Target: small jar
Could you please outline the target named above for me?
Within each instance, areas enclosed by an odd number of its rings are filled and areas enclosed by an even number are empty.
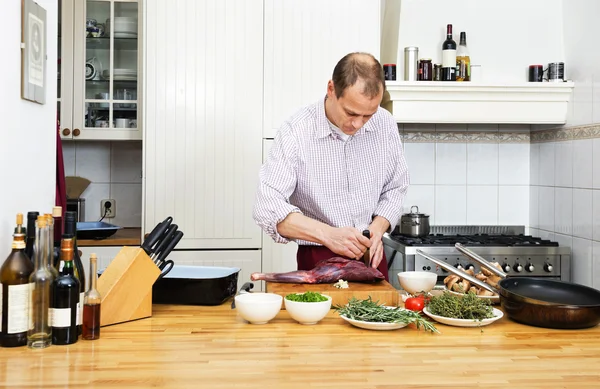
[[[432,60],[430,59],[422,59],[420,60],[422,76],[421,80],[424,81],[432,81],[433,79],[433,73]]]
[[[442,67],[442,65],[440,64],[434,64],[433,80],[436,81],[441,81]]]

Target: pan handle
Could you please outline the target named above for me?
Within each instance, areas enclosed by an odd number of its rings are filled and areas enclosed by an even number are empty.
[[[473,260],[477,262],[482,266],[494,274],[502,278],[506,278],[507,274],[499,270],[493,266],[486,260],[482,257],[472,251],[468,249],[460,243],[456,243],[455,246],[459,251],[466,255]]]
[[[435,263],[441,267],[454,274],[464,279],[465,279],[481,288],[485,289],[493,293],[499,294],[498,290],[490,285],[462,271],[443,261],[431,256],[427,254],[421,250],[417,249],[416,253]]]

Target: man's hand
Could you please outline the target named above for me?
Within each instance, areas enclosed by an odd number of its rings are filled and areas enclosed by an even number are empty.
[[[362,235],[358,229],[351,227],[342,227],[338,228],[332,227],[326,231],[323,241],[323,244],[333,252],[342,256],[350,258],[361,258],[367,248],[371,246],[372,241]]]
[[[371,265],[373,268],[377,268],[381,262],[383,258],[383,246],[382,239],[383,233],[385,233],[390,226],[389,222],[384,218],[380,216],[376,216],[373,220],[369,227],[371,234],[371,246],[370,250],[371,260]]]

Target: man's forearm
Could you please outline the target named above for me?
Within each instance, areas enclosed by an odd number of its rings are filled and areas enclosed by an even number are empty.
[[[277,230],[279,234],[289,239],[299,239],[325,245],[325,231],[331,227],[326,224],[310,218],[298,212],[292,212],[283,220],[277,224]]]
[[[375,217],[369,227],[370,231],[373,232],[378,232],[382,235],[389,229],[390,225],[389,221],[385,218],[381,216],[375,216]]]

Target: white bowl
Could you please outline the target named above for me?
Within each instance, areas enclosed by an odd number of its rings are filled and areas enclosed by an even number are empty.
[[[437,282],[437,274],[435,273],[424,271],[407,271],[398,273],[398,279],[400,284],[404,290],[413,295],[423,292],[427,293],[431,291]]]
[[[324,318],[331,308],[332,302],[332,298],[326,295],[322,295],[327,297],[327,301],[317,302],[303,302],[291,301],[287,299],[284,299],[285,308],[293,319],[302,324],[315,324]]]
[[[274,318],[279,312],[281,310],[283,297],[279,295],[271,293],[243,293],[234,297],[236,308],[240,316],[247,321],[253,324],[265,324]]]

